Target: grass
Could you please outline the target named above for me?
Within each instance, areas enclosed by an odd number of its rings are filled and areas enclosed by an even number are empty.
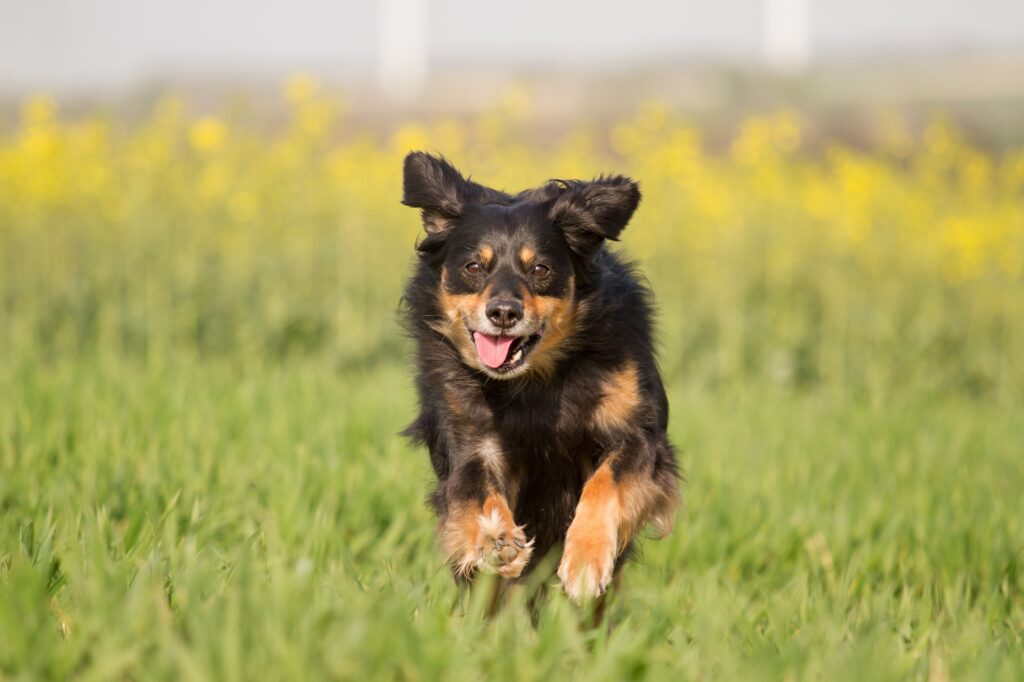
[[[405,367],[393,362],[352,370],[315,358],[274,364],[170,359],[149,362],[95,355],[73,359],[7,358],[0,374],[0,674],[13,679],[379,679],[667,678],[720,679],[1020,679],[1024,630],[1024,509],[1023,422],[1017,409],[920,394],[872,405],[853,398],[766,390],[672,390],[672,431],[687,471],[686,506],[673,537],[646,543],[611,611],[611,631],[582,629],[579,610],[553,592],[535,628],[518,602],[487,623],[478,599],[458,594],[433,547],[433,521],[422,502],[430,478],[427,457],[393,435],[414,410]]]

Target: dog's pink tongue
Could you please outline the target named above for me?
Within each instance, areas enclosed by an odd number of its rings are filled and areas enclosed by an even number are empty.
[[[492,368],[496,368],[502,365],[505,361],[507,357],[509,349],[516,337],[506,336],[494,336],[485,334],[478,332],[474,332],[473,337],[480,359],[488,366]]]

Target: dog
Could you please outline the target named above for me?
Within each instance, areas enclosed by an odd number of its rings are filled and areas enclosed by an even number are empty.
[[[405,158],[403,204],[421,210],[423,233],[417,243],[418,260],[403,292],[403,318],[416,347],[419,414],[403,433],[428,449],[437,484],[429,499],[439,518],[438,540],[456,581],[471,581],[479,572],[493,572],[507,581],[522,581],[547,553],[563,547],[557,573],[565,593],[577,603],[600,597],[616,577],[639,531],[649,523],[660,537],[671,531],[680,497],[676,457],[666,432],[669,408],[654,352],[651,293],[634,267],[606,248],[606,241],[618,239],[642,199],[637,183],[621,174],[587,181],[555,181],[513,195],[470,181],[442,157],[414,151]]]

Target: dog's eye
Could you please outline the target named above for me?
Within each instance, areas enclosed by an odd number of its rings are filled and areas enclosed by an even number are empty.
[[[468,262],[464,267],[467,272],[473,275],[477,275],[482,273],[483,269],[480,263],[474,262]]]
[[[534,265],[532,272],[534,276],[540,278],[547,276],[551,271],[549,267],[545,265],[541,264]]]

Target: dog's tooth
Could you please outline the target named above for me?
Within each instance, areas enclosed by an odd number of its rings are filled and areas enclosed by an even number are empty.
[[[523,355],[523,351],[520,349],[513,355],[512,360],[513,362],[517,362],[521,360]]]

